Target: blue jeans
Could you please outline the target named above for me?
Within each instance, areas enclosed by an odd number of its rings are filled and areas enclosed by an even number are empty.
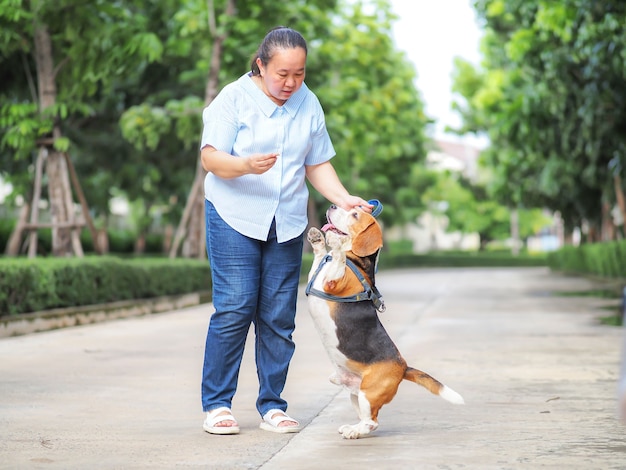
[[[267,241],[259,241],[240,234],[223,221],[211,203],[205,201],[206,225],[206,242],[213,283],[213,302],[215,311],[211,317],[206,340],[202,382],[202,410],[207,411],[224,406],[229,408],[237,388],[238,377],[246,339],[251,323],[255,329],[255,356],[259,386],[259,392],[256,406],[261,416],[271,409],[287,410],[287,402],[280,397],[286,381],[289,364],[295,349],[292,336],[295,326],[296,305],[303,247],[303,235],[284,243],[277,243],[274,222],[271,228]]]

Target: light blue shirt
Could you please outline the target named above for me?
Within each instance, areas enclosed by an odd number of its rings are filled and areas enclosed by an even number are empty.
[[[267,240],[272,220],[276,219],[277,242],[281,243],[292,239],[302,234],[308,224],[307,213],[308,191],[305,180],[305,166],[321,164],[331,159],[335,152],[326,128],[324,114],[317,97],[304,85],[281,106],[276,105],[253,81],[248,73],[226,86],[203,112],[203,131],[201,141],[201,148],[208,145],[232,155],[245,157],[255,153],[279,153],[277,160],[273,168],[261,175],[252,174],[230,179],[223,179],[209,172],[206,176],[204,184],[205,198],[212,202],[222,219],[241,234],[260,240]]]

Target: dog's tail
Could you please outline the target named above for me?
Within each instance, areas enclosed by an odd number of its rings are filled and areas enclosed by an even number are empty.
[[[423,371],[410,367],[408,367],[403,378],[406,380],[411,381],[425,388],[434,394],[454,404],[465,404],[464,400],[462,396],[449,387],[443,384]]]

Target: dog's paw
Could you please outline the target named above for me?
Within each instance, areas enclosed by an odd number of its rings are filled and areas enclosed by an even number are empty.
[[[361,436],[359,436],[356,429],[358,425],[343,425],[338,428],[339,435],[340,433],[344,439],[356,439]]]
[[[308,232],[307,235],[307,239],[311,245],[316,245],[322,243],[324,243],[324,237],[321,231],[315,227],[311,227]]]
[[[338,432],[342,435],[344,439],[357,439],[366,436],[378,428],[378,424],[374,422],[361,421],[357,424],[353,425],[343,425],[339,427]]]

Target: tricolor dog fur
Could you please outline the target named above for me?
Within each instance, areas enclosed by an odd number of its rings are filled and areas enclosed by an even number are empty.
[[[313,248],[314,258],[307,288],[309,310],[326,350],[335,369],[335,373],[330,377],[332,383],[345,386],[349,390],[351,400],[360,420],[357,424],[340,426],[339,432],[344,438],[355,439],[368,435],[378,428],[378,415],[382,406],[392,401],[397,392],[400,383],[404,380],[412,381],[448,401],[457,404],[465,403],[461,395],[424,372],[409,366],[379,320],[378,313],[384,310],[384,305],[375,286],[375,274],[378,257],[383,244],[382,230],[376,218],[359,208],[347,211],[332,205],[326,213],[328,222],[322,229],[325,233],[316,228],[310,228],[307,237]]]

